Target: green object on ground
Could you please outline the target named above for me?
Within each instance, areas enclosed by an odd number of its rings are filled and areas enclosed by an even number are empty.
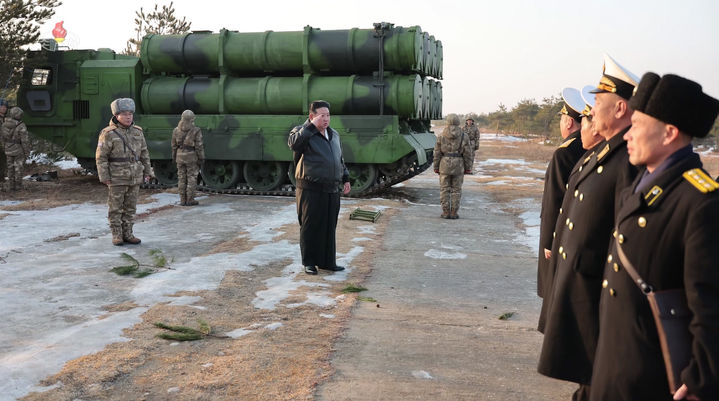
[[[381,215],[381,211],[372,211],[364,210],[357,208],[351,212],[350,216],[350,220],[361,220],[375,222],[378,220]]]

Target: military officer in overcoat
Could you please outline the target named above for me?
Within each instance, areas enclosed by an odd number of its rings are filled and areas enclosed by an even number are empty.
[[[662,76],[646,72],[629,104],[635,109],[632,128],[625,134],[630,162],[642,168],[634,183],[622,192],[610,249],[605,259],[601,288],[600,331],[591,389],[591,401],[654,400],[688,399],[719,400],[719,185],[703,170],[699,155],[693,152],[691,143],[692,137],[706,137],[719,112],[719,101],[703,93],[700,84],[672,74]],[[689,308],[693,314],[689,330],[693,338],[691,359],[681,374],[681,386],[675,396],[671,396],[656,327],[647,298],[630,276],[616,250],[622,248],[627,259],[642,279],[655,291],[684,288]]]
[[[581,135],[582,147],[587,151],[587,155],[585,157],[596,152],[596,148],[600,142],[603,142],[603,137],[594,129],[592,120],[591,111],[594,106],[595,98],[595,94],[590,92],[596,87],[592,85],[583,86],[581,93],[582,99],[585,103],[585,107],[582,111],[581,130]],[[577,164],[577,169],[581,166]]]
[[[580,133],[581,142],[581,146],[584,152],[577,162],[572,168],[567,181],[571,181],[573,176],[578,175],[597,152],[600,144],[604,142],[603,138],[598,132],[593,129],[592,119],[590,114],[594,103],[594,94],[589,93],[588,90],[593,90],[596,86],[591,85],[583,87],[581,95],[584,104],[584,108],[581,113]],[[547,268],[551,277],[544,280],[546,284],[544,291],[546,294],[550,293],[556,266],[556,260],[549,259],[547,262]],[[538,330],[543,333],[546,322],[546,316],[549,305],[547,301],[547,295],[542,304],[538,325]],[[553,240],[556,240],[556,232],[552,232]],[[559,213],[561,215],[563,211],[560,206]],[[551,228],[555,229],[556,225]],[[564,186],[568,187],[568,183]]]
[[[549,265],[556,221],[571,170],[585,152],[580,138],[581,130],[581,112],[586,108],[579,91],[574,88],[563,88],[562,93],[564,104],[560,112],[560,134],[564,140],[554,152],[546,170],[544,181],[544,186],[540,216],[540,231],[537,284],[537,295],[544,298],[545,288],[552,283],[553,273]]]
[[[631,183],[636,174],[636,168],[629,163],[623,134],[630,128],[632,110],[627,103],[639,78],[605,55],[604,71],[596,90],[595,104],[591,112],[593,127],[605,140],[598,145],[598,151],[580,165],[570,178],[555,228],[556,235],[552,250],[552,260],[555,265],[555,274],[550,293],[545,295],[545,313],[544,338],[538,368],[538,372],[547,376],[580,384],[579,390],[572,397],[576,400],[587,400],[598,333],[598,311],[601,279],[615,213],[616,200],[620,191]]]

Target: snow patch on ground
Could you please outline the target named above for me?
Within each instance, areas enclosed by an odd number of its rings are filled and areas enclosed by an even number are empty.
[[[371,225],[364,225],[356,227],[358,228],[359,234],[376,234],[376,230],[375,226]]]
[[[538,248],[540,231],[540,214],[537,203],[531,199],[519,199],[515,201],[515,205],[525,210],[519,216],[522,220],[522,224],[524,227],[524,233],[518,233],[515,238],[514,241],[526,246],[535,254],[538,252]]]
[[[434,379],[429,373],[423,370],[418,370],[420,371],[412,371],[411,373],[413,377],[420,379]]]
[[[458,252],[454,253],[445,252],[440,250],[430,249],[424,253],[424,256],[435,259],[464,259],[468,256],[466,254]]]
[[[480,133],[480,147],[482,140],[494,140],[510,142],[524,142],[528,140],[513,136],[506,135],[494,133]]]
[[[267,325],[264,327],[268,330],[273,331],[284,325],[280,322],[275,322]]]
[[[501,165],[508,164],[514,166],[525,166],[531,164],[523,159],[491,159],[487,159],[479,162],[480,166],[491,165]]]
[[[47,154],[43,153],[36,154],[34,153],[25,161],[28,163],[49,164],[54,166],[60,169],[82,168],[75,157],[66,157],[60,160],[53,161]]]
[[[193,296],[172,296],[178,291],[216,290],[227,270],[249,271],[285,260],[291,261],[279,277],[266,280],[267,289],[259,292],[253,303],[259,307],[273,308],[297,288],[309,288],[305,303],[327,308],[341,300],[324,289],[330,285],[295,279],[301,267],[299,246],[285,240],[274,242],[285,224],[296,224],[296,206],[292,203],[272,209],[260,219],[252,218],[253,211],[244,210],[234,201],[209,203],[193,209],[174,209],[170,212],[145,217],[135,225],[135,233],[144,240],[141,247],[114,247],[110,244],[106,205],[89,203],[65,206],[47,210],[13,211],[2,209],[18,202],[1,201],[0,213],[7,214],[0,225],[0,251],[3,273],[0,280],[0,359],[0,393],[14,399],[36,390],[35,383],[61,369],[65,362],[103,349],[107,344],[124,341],[122,330],[140,322],[142,314],[155,304],[162,302],[193,307],[200,298]],[[107,271],[113,266],[121,266],[123,251],[147,264],[149,249],[162,249],[169,259],[182,252],[183,245],[200,241],[211,243],[226,241],[237,231],[245,231],[247,239],[260,243],[250,250],[240,254],[222,253],[182,258],[164,269],[141,279],[118,277]],[[162,193],[153,195],[151,203],[138,205],[138,213],[177,203],[177,194]],[[101,307],[119,303],[134,303],[140,306],[127,311],[108,313]],[[344,255],[338,255],[338,262],[348,266],[363,248],[355,247]],[[193,235],[183,236],[177,234],[185,221],[194,221]],[[245,335],[259,327],[251,326],[227,333],[235,338]],[[70,233],[81,234],[61,241],[55,240]],[[332,281],[345,275],[325,275]],[[203,224],[196,221],[209,221],[214,223]]]

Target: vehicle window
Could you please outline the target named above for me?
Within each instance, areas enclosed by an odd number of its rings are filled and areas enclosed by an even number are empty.
[[[31,80],[31,85],[36,86],[44,86],[50,83],[51,69],[34,68]]]

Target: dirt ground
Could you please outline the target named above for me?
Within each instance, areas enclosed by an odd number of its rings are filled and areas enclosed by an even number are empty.
[[[263,281],[276,275],[288,263],[277,263],[254,271],[252,275],[236,271],[228,271],[217,290],[180,293],[176,296],[199,296],[203,300],[194,304],[203,308],[162,304],[150,308],[142,317],[142,322],[123,332],[130,341],[109,345],[103,351],[68,362],[60,372],[44,380],[42,385],[57,387],[42,393],[33,393],[21,399],[26,401],[95,400],[308,400],[313,398],[315,387],[333,373],[329,362],[335,340],[342,334],[358,296],[341,292],[347,283],[326,282],[316,275],[303,277],[306,281],[330,284],[329,289],[339,302],[331,308],[332,320],[319,316],[316,306],[285,307],[270,311],[253,308],[252,301],[256,292],[266,288]],[[107,189],[93,176],[81,175],[79,170],[60,171],[59,180],[48,182],[26,182],[25,190],[15,193],[1,192],[0,199],[23,201],[5,209],[16,210],[46,209],[69,204],[87,202],[105,203]],[[490,158],[523,159],[536,169],[544,169],[555,147],[542,145],[540,139],[521,142],[483,141],[476,159],[480,161]],[[391,206],[377,223],[375,233],[362,234],[374,240],[363,242],[364,251],[352,261],[354,268],[347,281],[360,285],[376,263],[374,255],[382,243],[381,238],[399,203],[394,200],[358,200],[356,207],[375,205]],[[153,325],[157,322],[198,328],[201,321],[210,324],[212,334],[224,333],[238,327],[260,327],[281,321],[279,328],[262,330],[238,340],[211,335],[199,341],[176,342],[155,337],[163,331]],[[543,174],[531,174],[537,185],[517,186],[510,191],[504,186],[487,185],[486,189],[499,201],[510,202],[517,198],[541,198]],[[346,218],[339,221],[337,233],[338,253],[350,251],[356,224]],[[216,244],[210,253],[244,252],[255,246],[244,238]],[[488,183],[502,177],[527,176],[526,172],[502,165],[503,170],[494,177],[471,177],[482,183]],[[702,157],[712,176],[719,174],[719,157],[716,153]],[[285,233],[273,240],[298,241],[297,224],[281,227]],[[104,305],[107,313],[135,308],[134,304]],[[151,213],[171,213],[173,205]],[[143,199],[159,191],[142,190]],[[305,299],[298,292],[297,301]]]
[[[319,316],[317,306],[302,306],[269,311],[253,308],[252,301],[256,292],[265,289],[264,280],[274,277],[290,262],[285,261],[266,266],[257,266],[251,277],[240,271],[228,271],[217,291],[179,292],[176,296],[198,296],[203,299],[192,306],[155,305],[142,316],[143,322],[123,332],[130,341],[110,345],[100,352],[71,361],[57,374],[43,381],[43,385],[57,387],[49,391],[27,395],[23,400],[165,400],[299,400],[312,399],[315,385],[333,373],[329,361],[334,340],[341,334],[356,299],[357,294],[343,294],[342,289],[349,283],[359,284],[369,272],[376,248],[382,241],[363,241],[364,251],[352,261],[354,268],[347,282],[335,283],[322,280],[321,276],[303,276],[303,280],[330,285],[329,289],[338,302],[326,312],[335,316],[331,319]],[[79,193],[81,188],[87,191],[76,198],[75,202],[103,202],[105,190],[86,177],[65,177],[54,183],[33,183],[15,199],[28,199],[15,207],[25,209],[54,207],[74,200],[66,192]],[[260,330],[239,340],[212,335],[198,341],[177,342],[156,338],[163,331],[153,325],[157,322],[198,328],[201,321],[210,324],[212,334],[225,333],[239,326],[256,328],[282,322],[280,328]],[[346,253],[353,247],[352,237],[356,235],[357,222],[346,219],[339,220],[337,234],[338,253]],[[233,239],[216,245],[209,253],[231,252],[240,253],[251,249],[255,244],[242,239]],[[375,225],[376,231],[362,235],[372,239],[380,238],[395,211],[389,208]],[[275,237],[275,241],[289,240],[296,242],[299,236],[298,225],[292,224],[280,228],[285,234]],[[398,206],[395,201],[361,200],[352,208],[368,205]],[[132,304],[104,305],[108,313],[137,307]],[[48,194],[49,201],[37,201],[38,192]],[[305,299],[301,287],[295,297],[299,303]],[[173,205],[153,213],[171,213]],[[142,190],[146,197],[153,192]]]

